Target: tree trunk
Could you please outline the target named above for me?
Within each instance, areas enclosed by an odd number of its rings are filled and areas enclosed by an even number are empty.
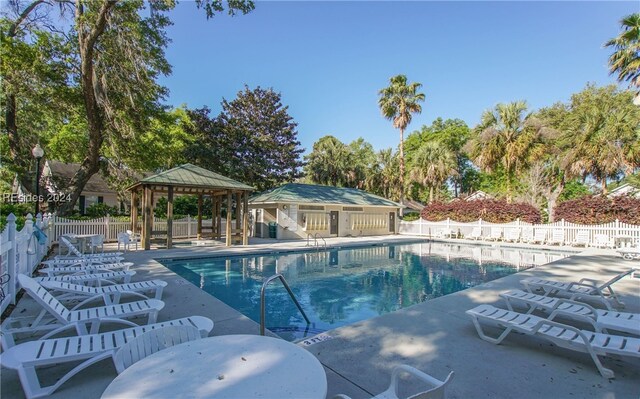
[[[556,205],[557,205],[557,201],[559,197],[563,191],[565,186],[565,183],[564,179],[561,179],[561,182],[557,185],[555,189],[551,191],[547,191],[547,209],[550,223],[553,223],[555,220],[554,214]]]
[[[434,188],[435,187],[431,186],[429,188],[429,203],[430,205],[433,201],[434,192]]]
[[[400,167],[400,174],[399,178],[400,184],[400,203],[403,204],[404,200],[404,176],[405,170],[404,153],[403,142],[404,134],[404,130],[402,127],[400,130],[400,143],[399,147]],[[403,216],[403,208],[400,208],[400,216]]]
[[[607,191],[607,186],[606,177],[603,177],[602,180],[602,194],[605,195],[607,194],[608,190]]]

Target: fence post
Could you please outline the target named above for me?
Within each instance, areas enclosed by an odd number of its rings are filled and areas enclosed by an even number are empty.
[[[10,213],[7,218],[8,240],[10,241],[11,245],[7,253],[8,258],[7,261],[9,279],[8,287],[9,291],[8,294],[11,298],[11,304],[15,304],[15,300],[17,291],[16,254],[17,250],[16,233],[16,216],[12,213]]]
[[[451,232],[450,225],[450,219],[448,216],[446,223],[446,229],[449,234]]]
[[[36,245],[36,262],[39,262],[42,258],[43,257],[42,250],[42,245],[39,240],[37,240]],[[42,223],[43,217],[42,213],[38,213],[36,216],[35,226],[39,229],[42,230],[43,222]]]
[[[419,217],[419,235],[421,236],[423,233],[423,221],[422,217]]]
[[[191,219],[190,215],[187,215],[187,238],[191,238]]]
[[[562,244],[563,246],[565,242],[566,233],[565,220],[563,219],[561,219],[561,223],[563,235]]]
[[[617,218],[615,221],[615,232],[614,237],[612,237],[611,236],[610,241],[615,248],[616,241],[615,243],[615,237],[618,236],[618,237],[623,236],[623,235],[620,230],[620,222]]]
[[[25,224],[22,231],[26,241],[24,252],[27,255],[24,261],[20,261],[21,265],[17,265],[19,272],[23,272],[31,274],[32,270],[36,268],[34,266],[33,257],[37,254],[29,254],[29,243],[32,237],[34,229],[33,224],[33,216],[29,213],[26,217]],[[21,266],[24,265],[24,267]]]

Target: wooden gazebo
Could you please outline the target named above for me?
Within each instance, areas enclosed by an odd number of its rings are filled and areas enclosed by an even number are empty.
[[[154,208],[154,194],[159,193],[167,196],[167,229],[166,234],[167,248],[172,248],[173,206],[174,195],[198,195],[198,219],[197,230],[198,238],[202,238],[202,218],[203,196],[210,196],[212,200],[212,237],[219,240],[222,236],[221,215],[223,201],[226,197],[227,210],[226,225],[226,245],[231,247],[233,235],[242,235],[242,245],[248,245],[248,196],[255,188],[200,167],[190,164],[185,164],[145,178],[126,189],[131,192],[131,217],[132,231],[137,232],[137,215],[140,201],[143,210],[142,215],[143,221],[142,225],[141,238],[144,249],[149,251],[153,230]],[[233,195],[236,200],[236,229],[231,229]],[[237,226],[242,219],[241,228]]]

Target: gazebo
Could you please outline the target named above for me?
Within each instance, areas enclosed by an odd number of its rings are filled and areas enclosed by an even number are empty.
[[[167,196],[167,227],[166,236],[167,248],[172,248],[173,206],[174,195],[198,195],[197,233],[199,240],[202,236],[202,218],[203,198],[206,194],[212,198],[212,236],[219,240],[222,236],[221,216],[222,204],[226,197],[227,210],[226,225],[226,245],[231,247],[233,234],[241,234],[243,246],[248,244],[248,196],[255,188],[197,166],[190,164],[185,164],[145,178],[127,188],[131,193],[131,219],[132,231],[137,232],[137,219],[139,203],[138,199],[141,198],[142,214],[142,224],[141,241],[145,250],[150,250],[151,235],[158,232],[153,231],[154,207],[154,194],[158,193]],[[236,199],[236,229],[231,229],[233,195]],[[242,219],[242,226],[238,229],[238,223]]]

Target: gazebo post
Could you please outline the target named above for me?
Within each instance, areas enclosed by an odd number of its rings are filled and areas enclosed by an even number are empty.
[[[167,249],[170,249],[172,246],[173,220],[173,201],[174,197],[173,186],[168,186],[167,212]]]
[[[150,219],[150,240],[153,236],[154,222],[155,217],[154,210],[154,191],[150,188],[149,187],[150,199],[151,216]]]
[[[131,230],[134,234],[138,232],[137,226],[138,212],[138,195],[137,191],[132,191],[131,194],[131,203],[130,212],[131,226]]]
[[[152,215],[151,208],[151,199],[150,190],[148,186],[144,186],[144,192],[143,196],[144,200],[143,226],[143,246],[145,250],[150,250],[151,220]]]
[[[243,245],[248,245],[248,228],[249,220],[248,197],[248,192],[244,191],[243,194],[243,228],[242,232],[243,236]]]
[[[217,220],[216,227],[217,225],[216,235],[216,239],[220,241],[222,234],[221,218],[222,204],[223,198],[220,194],[220,196],[216,196],[216,216]]]
[[[239,235],[241,232],[242,225],[241,222],[242,198],[241,200],[242,192],[240,191],[236,193],[236,214],[235,221],[236,219],[235,226],[235,233]]]
[[[199,241],[202,237],[202,214],[203,200],[203,196],[202,194],[198,194],[198,209],[197,230],[197,238]]]
[[[231,229],[232,207],[232,194],[231,190],[227,190],[227,203],[226,226],[226,246],[231,246],[232,240],[231,233]]]

